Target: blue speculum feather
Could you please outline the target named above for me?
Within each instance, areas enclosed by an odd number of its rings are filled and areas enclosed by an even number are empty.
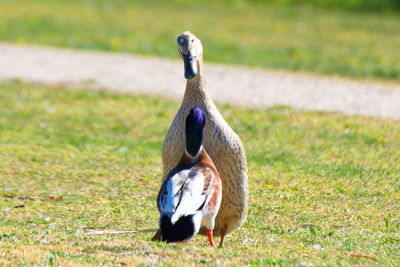
[[[188,153],[192,156],[196,156],[198,153],[200,149],[202,143],[203,137],[203,131],[205,123],[205,119],[203,110],[199,108],[192,108],[189,114],[186,119],[186,149]]]

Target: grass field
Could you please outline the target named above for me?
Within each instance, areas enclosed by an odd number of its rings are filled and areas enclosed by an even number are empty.
[[[37,44],[86,49],[127,52],[176,58],[177,54],[175,39],[181,31],[190,30],[202,40],[205,47],[205,57],[207,61],[295,71],[300,71],[360,78],[393,80],[400,81],[400,14],[361,13],[324,9],[317,9],[310,6],[279,6],[235,1],[236,4],[213,4],[208,0],[199,6],[198,1],[136,1],[120,0],[116,1],[84,0],[59,1],[55,0],[20,0],[18,1],[0,1],[0,40],[22,44]]]
[[[400,123],[390,120],[323,112],[302,112],[279,106],[266,109],[241,109],[220,105],[222,114],[243,140],[248,154],[250,185],[250,206],[248,220],[242,228],[229,236],[224,249],[210,249],[204,237],[198,236],[188,243],[171,245],[149,241],[151,233],[94,236],[84,234],[91,229],[144,229],[157,227],[156,196],[162,171],[160,153],[163,137],[180,103],[140,96],[117,95],[81,89],[69,90],[24,84],[14,81],[0,84],[0,265],[63,265],[84,266],[102,264],[122,265],[137,264],[150,265],[154,263],[178,266],[201,264],[248,264],[253,266],[269,264],[288,265],[396,265],[400,260],[400,204]]]

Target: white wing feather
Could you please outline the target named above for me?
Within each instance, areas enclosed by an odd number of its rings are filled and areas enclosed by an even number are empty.
[[[208,189],[204,192],[204,186],[206,177],[201,170],[205,168],[191,168],[179,172],[168,178],[164,186],[164,194],[160,199],[160,212],[169,216],[172,224],[179,220],[182,216],[193,215],[199,212],[199,208],[207,204],[210,192],[209,188],[212,183],[209,183]]]

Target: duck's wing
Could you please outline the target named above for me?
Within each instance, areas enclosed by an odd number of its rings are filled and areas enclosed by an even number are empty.
[[[180,171],[168,177],[160,190],[158,201],[160,212],[160,214],[169,216],[173,224],[182,216],[192,215],[202,210],[209,200],[212,193],[213,184],[215,179],[213,172],[209,168],[203,167],[193,167],[191,168]]]

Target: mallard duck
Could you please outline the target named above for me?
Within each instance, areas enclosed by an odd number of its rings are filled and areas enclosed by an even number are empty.
[[[177,41],[180,53],[184,63],[184,76],[187,80],[185,93],[180,107],[164,140],[162,152],[163,168],[163,182],[168,176],[168,174],[181,159],[182,151],[184,151],[185,142],[184,125],[186,116],[193,107],[198,107],[202,109],[207,120],[206,126],[205,124],[203,145],[213,161],[218,170],[222,181],[223,191],[222,201],[220,209],[216,219],[214,235],[221,235],[220,248],[224,243],[224,238],[226,234],[238,228],[246,219],[248,206],[248,186],[247,167],[245,151],[241,141],[237,134],[233,131],[225,121],[209,96],[206,87],[206,83],[203,72],[203,65],[202,61],[203,49],[202,45],[199,39],[189,32],[184,32],[178,36]],[[152,240],[157,240],[160,236],[156,234]],[[204,234],[204,229],[200,232]]]
[[[186,119],[186,146],[183,155],[177,165],[167,176],[161,187],[157,199],[158,208],[160,213],[159,224],[161,231],[161,240],[168,242],[177,242],[186,240],[198,233],[201,226],[205,227],[209,242],[212,247],[215,247],[213,236],[214,223],[220,206],[222,195],[222,187],[220,177],[211,159],[202,145],[203,135],[203,129],[206,121],[203,111],[198,108],[192,108]]]

